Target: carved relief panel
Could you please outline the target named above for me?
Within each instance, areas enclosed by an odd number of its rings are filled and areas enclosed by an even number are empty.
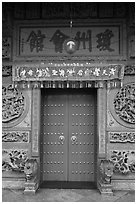
[[[135,143],[135,132],[109,132],[108,134],[110,143]]]
[[[27,91],[23,91],[23,92],[18,89],[14,87],[10,84],[11,85],[3,85],[2,88],[2,123],[3,127],[8,128],[15,126],[22,122],[30,112],[30,103],[31,103],[30,99],[28,95],[29,94],[25,92]],[[25,125],[22,126],[26,127],[25,126],[27,127],[31,125],[29,124]],[[30,114],[28,120],[30,121]]]
[[[114,164],[114,173],[122,174],[126,175],[130,173],[135,173],[135,151],[133,150],[114,150],[112,151],[111,152],[110,159]]]
[[[108,105],[107,116],[108,128],[114,128],[123,126],[123,128],[127,128],[134,129],[135,127],[135,84],[133,83],[126,83],[120,90],[114,89],[116,90],[108,90]]]
[[[24,143],[28,143],[29,141],[29,131],[3,131],[2,134],[2,142],[5,142],[3,143],[8,142],[15,142]]]
[[[17,171],[21,172],[24,171],[25,163],[28,157],[28,150],[18,149],[3,149],[2,154],[2,171]]]
[[[131,83],[133,84],[128,84],[121,88],[118,93],[117,93],[115,98],[114,101],[114,107],[116,115],[123,121],[124,121],[131,124],[135,124],[135,84]]]

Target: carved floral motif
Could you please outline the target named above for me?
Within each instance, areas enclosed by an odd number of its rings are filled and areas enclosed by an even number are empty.
[[[126,143],[127,142],[134,143],[135,141],[135,132],[111,132],[109,133],[110,141],[111,142],[113,143],[114,142]]]
[[[10,65],[2,65],[2,77],[7,77],[12,76],[12,66]]]
[[[135,151],[127,151],[129,150],[122,151],[118,150],[114,150],[113,152],[112,150],[111,159],[110,159],[114,164],[114,172],[117,173],[126,174],[131,173],[135,173]]]
[[[17,171],[21,172],[25,170],[24,169],[25,163],[28,157],[27,154],[27,150],[21,150],[17,149],[19,150],[3,150],[2,153],[2,170],[5,171]]]
[[[114,106],[116,114],[124,121],[132,124],[135,124],[135,85],[133,84],[129,84],[127,85],[126,85],[122,88],[120,90],[117,94],[114,100]]]
[[[23,94],[17,89],[12,87],[14,86],[10,85],[8,87],[4,87],[3,85],[2,90],[2,122],[6,123],[11,121],[21,116],[24,111],[24,99],[25,101]]]
[[[2,142],[28,142],[29,140],[29,132],[25,131],[9,131],[11,132],[7,131],[3,131],[5,132],[2,132]]]

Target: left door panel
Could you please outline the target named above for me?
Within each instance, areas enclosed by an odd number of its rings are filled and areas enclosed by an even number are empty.
[[[51,95],[50,93],[46,94],[46,92],[42,92],[42,100],[41,121],[41,129],[42,127],[41,136],[41,170],[42,180],[45,181],[67,181],[67,159],[68,155],[67,148],[68,150],[67,144],[68,144],[67,140],[68,128],[67,124],[68,124],[67,96],[67,95],[60,93],[62,94],[56,94],[56,93],[52,91]]]

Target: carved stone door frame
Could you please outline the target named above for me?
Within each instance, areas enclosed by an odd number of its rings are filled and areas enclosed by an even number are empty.
[[[106,158],[106,121],[107,97],[107,90],[104,86],[104,88],[98,88],[97,91],[97,166],[99,166],[100,160]],[[38,177],[39,182],[38,186],[40,183],[40,120],[41,102],[41,89],[37,88],[32,90],[32,133],[31,142],[32,140],[31,147],[31,154],[32,158],[36,158],[39,164],[39,168],[38,170],[39,174],[37,175]],[[97,181],[98,183],[99,176],[99,172],[97,172],[97,177]],[[97,168],[97,171],[98,171],[99,168]]]

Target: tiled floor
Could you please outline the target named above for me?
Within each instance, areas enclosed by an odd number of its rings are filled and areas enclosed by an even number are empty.
[[[5,202],[135,202],[135,192],[133,191],[114,191],[114,195],[112,196],[104,196],[100,194],[98,190],[94,190],[72,189],[39,189],[35,195],[24,195],[23,191],[19,190],[15,190],[7,189],[2,191],[2,201]]]

